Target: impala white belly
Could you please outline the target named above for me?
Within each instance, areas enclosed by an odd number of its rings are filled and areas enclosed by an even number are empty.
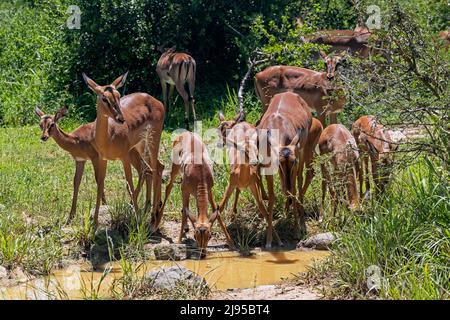
[[[77,162],[81,161],[85,161],[89,160],[89,159],[81,157],[73,157],[75,161],[79,161]]]

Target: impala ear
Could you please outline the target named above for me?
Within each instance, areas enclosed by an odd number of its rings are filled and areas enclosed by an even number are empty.
[[[300,130],[299,128],[296,133],[296,135],[293,139],[290,144],[290,146],[296,146],[298,143],[300,139],[302,132],[301,128]]]
[[[366,145],[368,146],[369,152],[373,155],[377,155],[378,153],[378,151],[373,144],[368,141],[366,141]]]
[[[66,106],[63,106],[65,107],[59,109],[56,113],[54,117],[54,122],[56,122],[65,116],[68,110]]]
[[[94,81],[90,78],[83,72],[82,75],[85,82],[91,90],[97,93],[97,87],[99,87],[99,85]]]
[[[39,117],[41,117],[45,115],[39,108],[37,105],[34,110],[36,115]]]
[[[222,112],[220,111],[219,110],[218,117],[220,121],[221,122],[225,121],[225,118]]]
[[[337,55],[336,54],[337,59],[337,63],[338,62],[344,61],[348,57],[349,53],[349,49],[342,51]]]
[[[326,60],[327,56],[327,54],[321,49],[317,50],[319,51],[319,54],[323,60]]]
[[[210,216],[209,221],[211,225],[214,223],[217,218],[219,214],[219,210],[215,210],[217,211],[214,211],[212,215]]]
[[[244,111],[240,111],[236,118],[235,119],[235,123],[239,123],[245,120],[245,115]]]
[[[124,85],[125,83],[129,72],[127,71],[126,73],[120,76],[116,79],[113,81],[111,85],[118,89]]]
[[[189,211],[188,216],[189,219],[194,225],[197,221],[197,217],[191,213]]]

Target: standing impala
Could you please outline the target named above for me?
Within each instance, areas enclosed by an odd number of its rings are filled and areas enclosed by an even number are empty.
[[[196,116],[194,104],[195,77],[196,67],[196,62],[190,55],[183,53],[175,52],[175,47],[171,47],[163,52],[157,64],[156,70],[161,82],[163,97],[163,102],[166,108],[167,116],[169,113],[169,107],[174,87],[175,86],[178,92],[182,96],[185,106],[185,123],[187,130],[189,127],[189,104],[191,104],[194,121],[196,121]],[[169,85],[169,94],[167,97],[167,85]],[[187,86],[188,90],[186,90],[186,82]]]
[[[293,201],[296,220],[296,226],[299,230],[299,233],[306,233],[306,226],[304,216],[303,204],[298,202],[297,195],[297,185],[298,175],[302,175],[303,167],[298,166],[301,152],[304,152],[312,120],[310,109],[304,100],[297,94],[290,92],[283,92],[275,95],[271,101],[258,126],[259,131],[263,130],[267,132],[268,142],[269,146],[267,152],[260,153],[263,158],[267,156],[269,160],[275,159],[279,164],[279,169],[282,191],[287,196],[286,210]],[[269,220],[273,215],[273,208],[275,199],[273,175],[266,175],[268,187],[268,198],[269,196],[268,208]],[[272,130],[278,130],[279,141],[275,141],[272,137]],[[263,134],[260,132],[260,137],[259,146],[262,147],[261,140]],[[267,163],[267,158],[263,160],[263,165]]]
[[[172,157],[172,165],[169,182],[167,186],[163,203],[161,207],[160,217],[162,216],[167,200],[172,190],[174,181],[181,169],[182,172],[182,180],[181,184],[182,200],[182,223],[178,242],[182,243],[183,234],[189,231],[187,220],[190,220],[194,229],[194,235],[202,257],[205,256],[207,244],[211,237],[211,229],[214,222],[217,218],[229,245],[233,247],[233,242],[220,216],[219,209],[214,200],[214,197],[212,192],[213,182],[212,162],[208,154],[206,146],[196,134],[189,132],[184,132],[176,138],[173,144]],[[198,216],[193,215],[189,209],[190,196],[193,196],[196,200]],[[208,201],[213,212],[208,218]]]
[[[164,106],[160,101],[145,93],[134,93],[121,98],[118,89],[124,85],[128,72],[119,77],[109,85],[103,86],[99,85],[83,73],[83,77],[87,85],[97,95],[97,117],[94,123],[94,137],[93,144],[99,154],[98,169],[98,188],[102,191],[106,172],[107,160],[122,160],[128,189],[135,209],[137,209],[137,199],[138,195],[133,185],[130,154],[131,149],[141,146],[144,139],[146,144],[145,149],[149,150],[147,156],[142,150],[138,150],[141,156],[150,168],[152,175],[153,203],[153,214],[156,214],[160,200],[161,184],[161,174],[157,159],[164,118]],[[100,200],[98,192],[94,217],[95,226],[97,225]]]
[[[309,69],[291,66],[271,66],[256,74],[255,79],[255,86],[256,92],[263,105],[264,112],[269,105],[270,101],[275,94],[288,91],[292,91],[298,94],[305,100],[309,107],[315,110],[319,119],[323,126],[325,126],[325,119],[328,114],[330,117],[330,123],[337,123],[337,117],[336,113],[342,110],[346,101],[345,92],[341,89],[336,88],[333,82],[337,65],[341,62],[347,53],[343,52],[339,54],[331,56],[327,56],[322,50],[320,54],[325,61],[328,69],[324,72],[313,71]]]
[[[332,124],[324,129],[319,139],[319,148],[321,155],[329,155],[333,170],[332,176],[324,163],[321,164],[323,178],[322,185],[322,194],[320,210],[321,215],[323,216],[323,206],[326,195],[327,185],[329,190],[333,207],[333,213],[335,216],[337,209],[337,201],[344,202],[341,190],[342,188],[340,184],[345,185],[346,187],[349,209],[353,211],[358,209],[359,203],[356,180],[359,175],[359,154],[356,142],[349,130],[344,126],[340,124]]]
[[[225,146],[229,146],[230,176],[229,183],[224,196],[219,206],[219,212],[223,211],[234,190],[235,196],[233,207],[233,214],[236,215],[238,198],[241,190],[249,188],[258,205],[260,216],[267,221],[267,228],[266,247],[270,249],[272,242],[272,234],[274,230],[278,245],[282,245],[281,240],[272,225],[272,216],[268,213],[263,201],[261,191],[261,178],[259,172],[259,165],[257,159],[258,155],[257,144],[257,135],[256,128],[252,125],[244,121],[244,115],[241,111],[233,121],[226,121],[222,113],[219,113],[220,126],[219,127]]]
[[[72,220],[76,212],[76,208],[79,189],[85,166],[86,161],[90,160],[93,165],[96,181],[98,185],[98,163],[99,155],[93,145],[93,138],[94,123],[89,123],[81,126],[70,133],[66,133],[57,125],[58,121],[68,112],[66,107],[59,109],[54,116],[44,114],[37,106],[34,111],[40,119],[40,127],[42,131],[41,140],[46,142],[51,136],[59,146],[70,154],[75,161],[75,174],[73,184],[73,193],[71,210],[69,214],[68,223]],[[139,153],[134,148],[130,152],[131,163],[139,173],[139,181],[138,185],[140,186],[144,175],[143,168]],[[97,192],[101,192],[102,203],[106,203],[104,191],[98,189]],[[149,187],[149,179],[146,175],[147,185],[147,191]],[[151,199],[147,198],[147,201]]]
[[[390,172],[393,165],[393,155],[399,145],[393,144],[390,133],[384,126],[380,124],[374,116],[361,116],[352,126],[352,133],[361,152],[360,173],[360,195],[362,198],[362,190],[363,180],[365,181],[366,195],[370,195],[369,166],[369,159],[370,157],[372,176],[378,194],[383,192],[389,180]]]

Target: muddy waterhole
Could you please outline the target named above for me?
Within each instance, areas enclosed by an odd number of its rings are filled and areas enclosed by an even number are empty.
[[[145,263],[139,268],[138,274],[143,275],[150,270],[160,267],[167,267],[177,265],[185,267],[204,277],[212,290],[224,290],[234,288],[250,288],[262,285],[275,284],[293,277],[300,272],[304,272],[313,261],[324,259],[329,253],[325,251],[265,251],[255,252],[252,256],[244,257],[235,252],[217,252],[209,254],[206,259],[177,261],[178,262],[150,260]],[[98,271],[92,271],[88,265],[73,265],[61,270],[57,270],[49,276],[32,280],[9,288],[0,288],[0,299],[39,299],[58,298],[63,294],[65,298],[78,299],[83,298],[83,292],[95,289],[101,298],[111,297],[111,287],[115,279],[123,277],[123,271],[119,263],[115,262],[104,267],[110,272]]]

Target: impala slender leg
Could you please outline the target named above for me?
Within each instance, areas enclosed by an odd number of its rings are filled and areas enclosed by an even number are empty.
[[[125,176],[127,184],[127,190],[129,191],[131,199],[132,199],[132,204],[136,212],[138,211],[137,198],[136,192],[135,192],[133,184],[132,173],[131,167],[129,159],[123,159],[122,163],[124,168]]]
[[[323,219],[324,213],[324,204],[327,191],[327,187],[330,183],[330,176],[327,169],[325,164],[321,164],[322,178],[322,194],[320,208],[320,215]]]
[[[98,225],[98,216],[101,199],[104,188],[104,182],[106,174],[107,165],[107,161],[99,158],[98,161],[98,177],[97,192],[97,196],[95,209],[94,214],[94,230],[96,230]]]
[[[371,163],[372,175],[375,189],[375,193],[377,197],[379,196],[380,192],[380,175],[378,169],[378,161],[380,160],[374,157],[371,157]]]
[[[189,130],[189,96],[185,89],[184,84],[185,83],[181,81],[177,81],[175,84],[176,88],[178,92],[182,97],[184,102],[185,108],[185,121],[186,129]]]
[[[96,182],[97,185],[98,183],[98,159],[92,159],[92,162],[94,170],[94,174]],[[102,190],[102,196],[101,194],[102,204],[106,205],[107,203],[105,195],[104,190]]]
[[[198,119],[196,118],[195,105],[194,93],[195,87],[195,68],[192,68],[191,71],[192,75],[190,75],[190,79],[188,81],[189,95],[189,99],[191,104],[193,115],[194,122],[195,121]]]
[[[157,222],[156,226],[158,226],[162,218],[162,210],[160,214],[159,214],[161,203],[162,174],[164,166],[159,162],[158,158],[161,135],[162,128],[158,128],[157,130],[152,132],[152,136],[151,140],[152,142],[149,147],[150,149],[150,165],[152,172],[153,203],[152,206],[152,215],[156,218]]]
[[[75,163],[76,167],[75,172],[73,183],[73,193],[71,209],[69,215],[69,219],[68,217],[67,223],[71,222],[76,212],[77,201],[79,190],[79,188],[83,174],[85,166],[85,161],[76,161]]]
[[[225,224],[221,217],[220,212],[220,207],[217,207],[217,205],[214,200],[214,196],[213,195],[211,187],[208,191],[208,198],[213,212],[218,211],[217,219],[221,228],[225,235],[227,243],[228,244],[230,248],[234,248],[234,243],[229,234]]]
[[[268,175],[266,176],[268,191],[268,199],[269,197],[268,206],[268,211],[267,209],[268,215],[268,224],[269,228],[267,238],[266,244],[266,248],[270,248],[271,246],[272,234],[272,230],[273,210],[275,198],[274,190],[274,186],[273,175]],[[270,238],[270,242],[269,244],[269,240]]]
[[[369,159],[368,155],[365,155],[364,157],[365,175],[364,180],[365,178],[365,183],[366,191],[365,191],[367,195],[370,195],[370,184],[369,167]]]
[[[169,85],[169,92],[167,104],[166,113],[167,115],[169,111],[169,105],[173,104],[172,103],[172,99],[175,86],[176,85],[170,84]]]
[[[239,188],[236,188],[235,191],[235,196],[233,206],[233,211],[232,209],[233,215],[232,219],[234,220],[237,214],[237,209],[238,201],[240,193],[241,192]]]
[[[262,180],[260,172],[261,170],[259,167],[258,171],[259,169],[258,179],[257,177],[258,181],[258,182],[260,186],[261,191],[263,200],[268,200],[268,196],[264,188],[263,179]]]
[[[223,198],[220,203],[219,207],[219,211],[222,212],[227,204],[227,203],[233,192],[235,188],[235,184],[231,182],[231,178],[230,181],[230,183],[228,185]]]
[[[130,161],[131,165],[135,168],[138,173],[138,182],[135,191],[137,201],[141,191],[145,178],[145,163],[141,157],[137,150],[133,149],[130,152]]]
[[[360,191],[359,189],[360,198],[363,199],[364,194],[363,194],[364,174],[365,176],[364,169],[365,171],[364,166],[365,157],[363,152],[361,152],[361,158],[359,162],[359,172],[358,170],[359,187]]]
[[[283,244],[276,230],[273,228],[272,219],[269,219],[269,214],[263,202],[262,196],[257,184],[252,184],[251,186],[250,184],[250,189],[254,197],[259,209],[260,213],[261,216],[265,219],[267,224],[266,247],[270,249],[273,238],[272,240],[272,235],[274,235],[277,242],[279,246],[282,246]]]
[[[178,243],[182,244],[183,235],[185,235],[189,230],[188,223],[187,223],[189,211],[189,205],[190,195],[188,191],[182,186],[182,206],[183,204],[182,213],[182,220],[179,237],[178,239]]]
[[[171,192],[176,177],[181,167],[182,166],[178,165],[172,164],[172,166],[169,183],[166,187],[164,200],[161,207],[160,206],[159,211],[157,215],[157,219],[155,222],[154,229],[157,230],[162,219],[162,218],[166,204],[167,201]]]
[[[167,83],[163,80],[161,80],[162,93],[163,97],[163,103],[165,107],[166,111],[165,113],[167,116],[169,109],[169,105],[167,99]]]

